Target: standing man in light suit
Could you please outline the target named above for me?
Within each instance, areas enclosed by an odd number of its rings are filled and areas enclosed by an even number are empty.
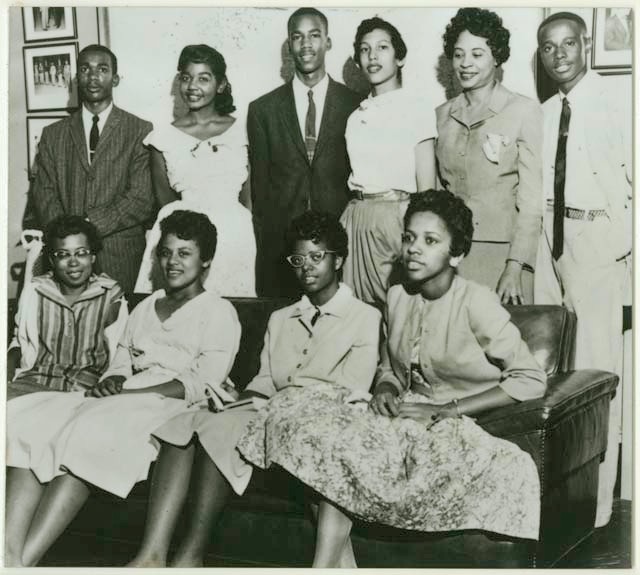
[[[119,82],[116,56],[107,48],[100,45],[89,45],[79,53],[77,78],[82,107],[70,116],[44,128],[35,162],[35,175],[30,188],[28,206],[23,225],[33,226],[32,218],[42,228],[59,215],[80,215],[95,225],[103,240],[103,250],[97,257],[97,268],[119,282],[126,293],[132,292],[136,280],[145,246],[145,229],[143,224],[155,214],[155,200],[152,192],[148,152],[142,145],[143,138],[153,129],[151,124],[113,105],[112,92]]]
[[[251,172],[252,210],[257,247],[256,268],[256,287],[260,296],[294,296],[299,294],[299,286],[285,259],[285,232],[292,220],[309,209],[326,212],[339,218],[350,197],[347,185],[350,168],[344,136],[347,118],[362,100],[358,95],[329,77],[325,68],[325,54],[331,47],[326,16],[314,8],[299,8],[288,19],[288,45],[296,69],[293,80],[249,104],[247,123]]]
[[[630,254],[632,244],[631,175],[631,96],[612,89],[603,77],[589,70],[587,64],[591,43],[584,20],[573,13],[564,12],[551,15],[538,27],[538,47],[545,70],[558,85],[559,92],[543,104],[544,120],[543,174],[546,206],[543,237],[539,244],[538,262],[536,267],[534,300],[536,304],[552,303],[565,305],[577,314],[575,369],[592,368],[619,373],[622,348],[622,312],[625,284],[629,278]],[[608,444],[605,460],[600,466],[598,504],[595,527],[606,525],[610,519],[617,468],[621,399],[622,391],[619,387],[611,405]]]

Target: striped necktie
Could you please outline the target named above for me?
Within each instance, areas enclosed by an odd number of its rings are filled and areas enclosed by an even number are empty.
[[[316,110],[313,98],[313,90],[308,90],[308,100],[309,100],[305,124],[305,143],[308,159],[310,163],[312,162],[314,155],[316,143],[316,132],[315,128],[316,120]]]

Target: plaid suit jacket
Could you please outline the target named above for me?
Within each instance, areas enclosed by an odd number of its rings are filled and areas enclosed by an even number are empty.
[[[89,165],[81,109],[62,120],[44,128],[39,144],[35,164],[35,175],[29,191],[29,201],[40,227],[44,227],[52,219],[63,214],[86,216],[97,228],[103,239],[103,249],[97,259],[98,271],[104,272],[117,280],[126,292],[132,292],[139,269],[145,245],[145,222],[154,216],[156,209],[151,182],[148,151],[141,143],[152,128],[151,124],[114,106],[100,135],[93,162]]]

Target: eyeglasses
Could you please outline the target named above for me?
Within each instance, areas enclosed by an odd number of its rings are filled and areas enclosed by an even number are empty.
[[[57,250],[52,253],[52,257],[58,262],[67,262],[72,256],[77,259],[86,261],[90,259],[92,252],[90,249],[83,248],[74,252],[73,254],[65,250]]]
[[[319,250],[317,251],[312,251],[305,255],[297,254],[293,254],[286,257],[287,262],[294,268],[300,268],[306,263],[307,259],[313,264],[316,265],[323,261],[326,254],[331,253],[335,254],[337,252],[330,250]]]

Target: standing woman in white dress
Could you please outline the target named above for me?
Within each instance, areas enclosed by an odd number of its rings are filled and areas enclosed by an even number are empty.
[[[345,135],[352,172],[347,182],[354,196],[340,219],[348,234],[350,258],[345,262],[343,281],[352,288],[356,296],[365,301],[384,303],[388,286],[396,280],[391,274],[399,270],[398,260],[400,256],[404,214],[411,194],[435,187],[436,173],[434,145],[436,130],[434,110],[421,99],[402,88],[402,71],[407,53],[407,47],[398,30],[390,23],[376,17],[362,21],[358,28],[354,44],[354,59],[371,84],[371,93],[349,117]]]
[[[156,200],[161,208],[155,224],[147,237],[147,246],[135,288],[136,293],[150,293],[160,285],[161,277],[154,258],[154,252],[160,236],[158,223],[175,209],[185,209],[205,213],[218,229],[219,241],[215,261],[205,281],[205,288],[222,296],[255,296],[255,261],[256,249],[250,209],[250,195],[248,187],[248,161],[246,131],[243,123],[230,114],[235,110],[230,84],[226,77],[226,64],[223,56],[213,48],[204,44],[185,46],[180,55],[178,65],[178,85],[180,96],[188,109],[187,113],[170,124],[154,129],[143,142],[151,148],[151,173]]]

